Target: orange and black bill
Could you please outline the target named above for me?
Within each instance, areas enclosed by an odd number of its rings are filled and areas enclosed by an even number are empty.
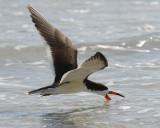
[[[123,97],[125,97],[123,95],[113,91],[109,91],[108,95],[109,94],[117,95]],[[105,98],[108,100],[111,100],[111,98],[106,94]]]

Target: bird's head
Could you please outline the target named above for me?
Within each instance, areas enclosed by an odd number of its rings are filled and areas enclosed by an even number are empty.
[[[123,97],[125,97],[121,94],[113,91],[108,91],[108,89],[106,95],[105,93],[105,97],[107,100],[111,100],[111,99],[108,94],[117,95]]]
[[[94,82],[87,79],[85,79],[84,82],[84,84],[87,88],[89,92],[93,91],[92,92],[105,97],[107,100],[111,100],[111,98],[107,95],[110,94],[117,95],[123,97],[125,97],[121,94],[113,91],[109,91],[107,86],[103,85],[104,84]]]

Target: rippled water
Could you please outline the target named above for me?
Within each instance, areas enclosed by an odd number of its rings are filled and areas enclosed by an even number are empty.
[[[158,128],[160,124],[160,101],[159,103],[160,95],[159,77],[160,71],[160,20],[159,16],[160,0],[114,0],[110,1],[102,0],[98,1],[94,0],[85,1],[63,0],[58,1],[54,0],[38,0],[32,1],[18,0],[14,1],[6,0],[0,0],[0,127],[10,128],[16,127],[31,128],[29,127],[40,128],[42,127],[47,128],[69,127],[86,128],[112,128],[133,128],[138,127],[143,128],[149,128],[151,127]],[[28,91],[51,84],[53,80],[53,76],[48,63],[42,41],[29,16],[30,15],[26,7],[29,3],[49,19],[53,24],[67,35],[77,47],[79,52],[78,61],[80,63],[98,51],[102,52],[107,58],[109,63],[109,67],[92,75],[90,79],[103,83],[110,89],[124,94],[127,98],[123,99],[121,97],[111,96],[112,101],[108,102],[102,97],[94,94],[86,93],[81,93],[70,95],[63,95],[46,97],[36,96],[31,96],[26,94]]]

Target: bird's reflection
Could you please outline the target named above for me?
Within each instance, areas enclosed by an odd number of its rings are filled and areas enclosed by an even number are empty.
[[[100,118],[99,115],[96,114],[96,112],[101,111],[105,112],[105,113],[107,116],[110,112],[113,106],[115,106],[119,105],[122,101],[123,100],[117,100],[113,102],[105,102],[100,105],[95,104],[95,106],[93,106],[87,107],[89,106],[85,104],[85,106],[80,106],[80,107],[76,109],[70,109],[66,111],[67,110],[62,110],[58,112],[57,111],[52,113],[47,113],[43,115],[42,116],[42,126],[48,128],[58,128],[65,127],[84,128],[88,128],[89,125],[92,121],[94,124],[94,119],[96,118]],[[79,108],[81,107],[83,107],[84,108]],[[97,101],[96,103],[98,103]]]
[[[53,127],[51,128],[60,128],[68,125],[69,126],[73,126],[74,128],[75,125],[73,121],[68,120],[69,113],[67,112],[65,113],[51,113],[43,115],[42,119],[42,123],[43,127],[49,128]]]
[[[87,125],[84,124],[88,124],[91,121],[92,117],[92,112],[95,112],[97,109],[110,108],[110,104],[106,103],[102,104],[104,105],[92,107],[86,108],[76,109],[72,110],[65,112],[67,111],[48,113],[43,115],[42,118],[42,123],[43,127],[50,128],[52,127],[53,128],[70,127],[69,128],[71,127],[78,128],[87,128]]]

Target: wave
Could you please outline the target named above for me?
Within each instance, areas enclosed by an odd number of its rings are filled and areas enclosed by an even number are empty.
[[[91,43],[89,42],[76,44],[79,54],[83,54],[87,52],[99,51],[108,52],[111,54],[114,53],[114,54],[118,54],[123,51],[123,55],[126,51],[127,55],[129,53],[148,53],[152,51],[159,51],[160,49],[160,45],[159,40],[160,42],[160,37],[157,33],[155,34],[147,35],[143,36],[135,37],[128,39],[121,39],[121,41],[117,42],[104,42],[96,43],[98,42]],[[40,44],[39,46],[24,45],[8,46],[1,46],[0,49],[0,56],[1,58],[9,56],[11,57],[26,56],[37,57],[37,56],[41,57],[42,56],[46,56],[45,47]]]

